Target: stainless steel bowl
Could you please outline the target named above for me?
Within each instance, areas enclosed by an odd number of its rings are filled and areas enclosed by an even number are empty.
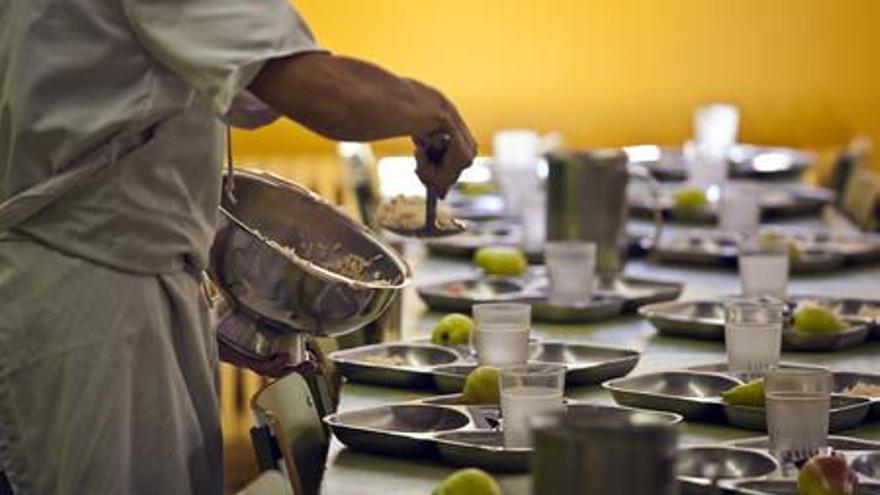
[[[395,252],[380,241],[368,230],[316,195],[304,188],[268,173],[256,171],[236,171],[234,175],[234,200],[224,195],[221,207],[222,219],[211,251],[209,274],[237,311],[248,313],[264,323],[261,328],[285,333],[303,331],[316,335],[336,336],[356,329],[374,320],[381,315],[398,291],[410,283],[411,273],[409,267]],[[331,271],[301,256],[318,244],[345,254],[351,253],[374,261],[369,270],[370,280],[356,280]]]

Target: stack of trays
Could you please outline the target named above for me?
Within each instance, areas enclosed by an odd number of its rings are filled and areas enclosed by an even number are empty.
[[[467,376],[477,365],[466,347],[448,347],[418,342],[413,343],[379,344],[335,352],[329,356],[341,374],[351,381],[386,386],[437,390],[442,393],[461,392]],[[567,367],[566,384],[572,386],[595,385],[610,379],[627,375],[638,363],[640,354],[636,351],[611,347],[557,342],[532,342],[530,362],[563,364]]]
[[[611,380],[603,384],[617,403],[630,407],[672,412],[680,414],[688,420],[725,423],[731,426],[749,430],[766,431],[766,415],[765,408],[728,405],[722,401],[720,393],[745,382],[740,378],[727,372],[706,371],[726,369],[725,365],[708,365],[692,369],[658,372],[632,377]],[[855,383],[880,386],[880,375],[849,372],[835,372],[829,426],[830,432],[838,432],[858,427],[866,421],[880,421],[880,397],[870,397],[859,395],[849,390]]]
[[[636,309],[647,304],[678,299],[683,289],[682,284],[633,278],[627,278],[621,281],[613,291],[597,291],[589,303],[578,305],[559,305],[548,301],[549,288],[546,276],[538,268],[524,277],[476,276],[419,287],[418,294],[428,306],[435,310],[469,312],[474,304],[498,302],[524,302],[532,304],[532,316],[534,320],[567,323],[578,323],[599,321],[613,318],[626,311]]]
[[[880,301],[876,300],[801,296],[790,297],[789,307],[793,308],[799,302],[808,300],[827,307],[837,313],[847,326],[842,332],[832,333],[808,333],[795,330],[789,325],[783,330],[783,349],[797,351],[835,351],[858,346],[870,337],[880,338]],[[651,305],[640,308],[639,314],[649,320],[661,334],[665,335],[698,339],[724,341],[725,320],[723,300],[714,300],[668,303]]]

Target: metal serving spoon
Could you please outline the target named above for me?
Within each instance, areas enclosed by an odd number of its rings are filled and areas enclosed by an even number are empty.
[[[467,227],[460,221],[454,218],[451,226],[438,227],[436,220],[436,213],[438,198],[434,185],[426,185],[425,215],[425,225],[419,228],[411,229],[405,229],[389,225],[382,225],[382,227],[401,236],[423,238],[435,238],[451,236],[462,233]],[[432,165],[439,166],[447,150],[451,135],[444,133],[433,134],[427,141],[420,143]]]

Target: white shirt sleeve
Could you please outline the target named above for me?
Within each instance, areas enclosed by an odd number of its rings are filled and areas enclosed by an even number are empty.
[[[120,0],[126,15],[138,39],[157,60],[184,79],[197,91],[208,96],[213,103],[217,115],[235,125],[253,126],[270,122],[278,116],[256,98],[246,92],[247,87],[268,60],[300,53],[321,51],[306,23],[286,0]]]

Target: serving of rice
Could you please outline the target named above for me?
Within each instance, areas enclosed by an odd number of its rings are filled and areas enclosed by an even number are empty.
[[[846,389],[842,392],[847,395],[853,395],[865,397],[880,397],[880,385],[876,385],[860,382]]]
[[[416,230],[425,227],[425,198],[398,195],[387,202],[381,204],[376,213],[376,219],[382,227],[393,230]],[[440,230],[453,230],[459,226],[450,213],[442,208],[438,208],[436,218],[436,227]]]
[[[289,258],[305,260],[329,271],[350,279],[365,282],[380,282],[384,281],[380,272],[376,271],[371,273],[370,268],[378,261],[382,259],[382,255],[378,255],[371,259],[367,259],[354,253],[343,253],[341,244],[337,243],[330,246],[324,243],[315,241],[303,243],[302,247],[298,250],[289,246],[285,246],[273,240],[260,235],[266,243],[276,249]]]

